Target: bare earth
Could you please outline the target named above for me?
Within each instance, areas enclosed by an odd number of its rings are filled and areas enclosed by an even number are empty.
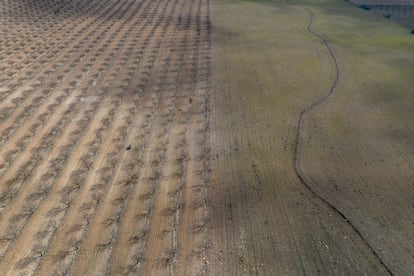
[[[130,272],[159,275],[174,271],[179,275],[203,273],[206,269],[205,261],[207,208],[206,198],[210,164],[208,135],[210,55],[209,1],[1,1],[1,88],[0,118],[1,122],[0,216],[0,270],[3,274],[52,274],[99,275],[105,273],[120,274]]]
[[[360,275],[410,275],[414,270],[414,168],[413,73],[414,47],[407,31],[384,20],[377,25],[377,19],[347,2],[332,0],[292,2],[281,1],[139,0],[38,0],[0,1],[0,275]],[[362,24],[364,31],[354,32]]]

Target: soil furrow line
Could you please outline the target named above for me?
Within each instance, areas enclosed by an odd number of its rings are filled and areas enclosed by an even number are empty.
[[[50,204],[50,200],[55,200],[55,197],[61,197],[58,206],[63,209],[70,205],[71,193],[76,190],[81,183],[76,182],[82,178],[83,171],[77,170],[75,166],[71,162],[73,158],[79,158],[75,154],[82,150],[85,146],[86,142],[93,133],[92,126],[95,120],[99,120],[102,112],[105,112],[99,105],[104,101],[100,99],[91,103],[92,109],[88,109],[83,113],[78,121],[75,121],[77,127],[69,127],[76,132],[72,135],[65,135],[61,142],[62,146],[57,150],[53,151],[50,156],[52,160],[58,160],[51,164],[50,170],[45,169],[46,173],[39,175],[40,180],[35,183],[46,183],[42,188],[43,194],[31,193],[26,198],[28,207],[23,204],[18,205],[25,207],[17,214],[22,214],[21,219],[15,222],[13,226],[17,229],[16,238],[13,242],[13,247],[8,246],[0,267],[2,271],[17,271],[24,274],[32,272],[39,260],[39,256],[43,256],[47,245],[44,240],[58,227],[58,221],[63,212],[54,215],[54,217],[48,217],[49,212],[43,212]],[[59,181],[69,170],[72,171],[73,181],[72,185],[64,186]],[[29,209],[30,213],[27,216],[24,209]],[[41,223],[43,227],[39,229],[36,223]],[[28,238],[34,242],[27,243]],[[69,157],[62,158],[66,153]],[[84,120],[86,116],[90,120]],[[73,140],[78,141],[73,144]],[[8,224],[12,226],[12,221]],[[39,217],[44,218],[48,219],[39,219]],[[76,161],[80,163],[81,159]]]
[[[196,255],[201,253],[203,249],[203,245],[197,239],[208,220],[204,215],[203,202],[203,197],[198,194],[201,190],[200,176],[205,172],[199,167],[204,158],[203,153],[203,142],[198,135],[204,135],[203,126],[200,129],[196,122],[199,121],[198,115],[204,116],[197,108],[202,106],[199,100],[199,71],[200,57],[201,9],[203,5],[202,1],[197,1],[196,14],[196,22],[191,22],[192,27],[190,41],[192,44],[190,50],[189,64],[188,88],[188,102],[182,122],[183,126],[182,135],[182,142],[176,146],[181,152],[181,157],[178,187],[173,187],[169,189],[168,195],[173,207],[178,206],[171,215],[173,216],[171,229],[171,248],[176,248],[176,253],[171,255],[171,260],[169,266],[169,271],[171,275],[176,274],[178,269],[178,275],[199,273],[203,264],[202,258]],[[190,261],[193,265],[186,270],[180,271],[180,256],[184,264]],[[192,215],[188,218],[188,213],[190,209]],[[201,260],[202,265],[196,262]],[[201,208],[202,214],[198,214]],[[189,24],[185,27],[190,27]],[[190,248],[187,246],[191,244]]]
[[[43,67],[35,63],[34,67],[37,67],[36,71],[32,74],[30,79],[25,77],[11,76],[14,78],[9,78],[14,81],[8,84],[8,90],[1,94],[0,99],[5,102],[6,97],[20,95],[15,92],[20,92],[24,88],[35,89],[47,82],[50,78],[55,77],[59,70],[63,70],[62,68],[70,66],[70,69],[66,69],[67,72],[73,72],[75,69],[86,56],[86,55],[92,51],[91,40],[93,45],[98,45],[99,40],[103,40],[111,28],[111,26],[102,22],[98,25],[89,24],[91,26],[86,26],[82,29],[87,31],[87,28],[91,27],[89,33],[84,33],[78,38],[73,40],[63,51],[58,47],[51,53],[49,52],[46,59],[43,63],[48,65]],[[123,2],[117,6],[113,6],[110,13],[108,13],[106,19],[108,20],[119,11],[125,9],[124,7],[127,2]],[[70,59],[77,61],[77,63],[69,63]],[[47,60],[48,59],[54,59],[54,63]],[[81,33],[85,31],[78,31],[78,35]],[[100,26],[105,26],[105,28],[100,29]],[[20,87],[20,90],[15,90]]]
[[[46,53],[48,49],[42,48],[46,45],[50,45],[52,41],[58,41],[56,35],[69,32],[74,32],[77,30],[74,28],[88,19],[84,18],[76,23],[70,29],[71,24],[67,24],[68,22],[64,20],[61,21],[60,24],[50,23],[50,28],[43,28],[44,32],[35,34],[39,37],[36,39],[30,40],[26,40],[28,44],[23,48],[15,48],[16,53],[9,52],[4,59],[0,59],[0,68],[4,69],[6,64],[8,64],[14,67],[16,65],[16,61],[10,62],[5,62],[11,59],[17,55],[20,63],[24,58],[29,56],[30,54],[34,54],[40,58],[42,54],[38,52],[44,51]],[[96,5],[96,1],[92,2],[84,2],[83,6],[77,8],[83,10],[86,8],[86,10],[94,8],[96,10],[103,7],[104,3],[98,6]],[[82,3],[82,1],[78,1],[75,5]],[[14,41],[15,45],[19,43]],[[1,55],[3,51],[0,51],[0,57]],[[47,26],[44,22],[42,25]],[[73,5],[72,3],[69,5]],[[56,44],[56,42],[52,44]]]
[[[34,206],[31,205],[32,201],[27,202],[29,205],[24,204],[16,206],[15,205],[11,205],[2,216],[2,220],[8,221],[8,225],[0,225],[0,233],[1,238],[0,255],[3,258],[9,248],[14,242],[18,237],[21,230],[24,226],[27,221],[35,211],[39,205],[36,199],[34,202]],[[37,197],[42,197],[46,195],[49,191],[49,186],[47,182],[50,178],[54,178],[56,173],[60,173],[55,168],[53,172],[47,170],[40,178],[46,182],[40,182],[40,184],[47,183],[45,187],[40,189]],[[63,125],[62,127],[59,123],[59,127],[64,128],[68,126],[69,119],[64,120],[62,119]],[[74,114],[68,112],[68,117],[71,116],[73,117],[79,111],[77,108],[73,108]],[[75,118],[79,121],[82,113],[81,113]],[[63,137],[63,133],[60,131],[60,137]],[[20,181],[25,182],[27,178],[25,178]],[[25,196],[25,194],[21,194],[20,198]],[[66,147],[61,147],[62,151]],[[47,151],[50,152],[51,148]],[[13,203],[14,201],[9,200]],[[18,179],[14,181],[19,181]]]
[[[135,229],[137,228],[129,225],[137,220],[136,216],[136,212],[144,209],[138,205],[143,204],[147,197],[143,197],[142,193],[149,193],[148,195],[155,193],[155,187],[149,189],[151,190],[146,192],[146,188],[141,186],[145,186],[145,172],[142,172],[138,183],[143,183],[134,189],[140,189],[133,192],[132,198],[128,200],[127,206],[132,206],[127,208],[126,207],[125,216],[120,227],[119,241],[117,243],[110,258],[113,263],[129,263],[129,258],[125,256],[124,247],[132,247],[138,241],[140,241],[133,237],[141,237],[138,239],[144,239],[146,235],[145,229],[141,228]],[[177,28],[175,28],[172,34],[168,35],[171,39],[168,48],[168,55],[164,60],[163,68],[159,78],[154,78],[158,80],[158,82],[154,84],[160,92],[165,91],[167,82],[174,79],[174,76],[170,77],[166,74],[170,71],[172,53],[173,55],[174,44]],[[142,161],[148,159],[147,155],[151,152],[151,150],[147,150],[141,154],[139,165],[145,166],[146,162]],[[127,265],[123,267],[118,267],[115,269],[123,269],[126,273],[131,271],[131,267]],[[153,121],[150,125],[154,125]],[[134,256],[130,256],[134,260]],[[139,168],[136,169],[140,172]],[[171,88],[170,90],[175,90]],[[176,6],[175,2],[174,6]]]
[[[143,259],[148,260],[142,264],[143,273],[154,272],[156,268],[159,273],[165,273],[167,269],[171,274],[175,273],[171,269],[174,261],[174,257],[178,249],[175,244],[171,244],[171,229],[176,209],[181,208],[179,202],[171,202],[168,198],[170,189],[179,191],[183,185],[180,182],[180,173],[172,179],[170,178],[174,171],[176,165],[180,171],[185,156],[179,157],[174,162],[174,154],[170,152],[176,150],[173,146],[176,142],[177,150],[186,145],[179,136],[185,135],[185,131],[178,131],[174,126],[181,123],[185,124],[182,113],[185,113],[185,106],[188,105],[188,86],[185,82],[188,78],[189,72],[185,54],[188,47],[189,35],[188,28],[191,21],[193,1],[184,2],[184,8],[189,10],[184,13],[185,22],[178,22],[177,29],[186,31],[178,45],[178,49],[176,54],[177,64],[177,75],[174,77],[175,81],[174,94],[169,107],[170,111],[168,119],[168,130],[165,135],[169,146],[165,145],[162,154],[162,163],[158,167],[161,177],[156,180],[154,191],[148,194],[148,208],[143,217],[143,228],[148,230],[148,239],[138,239],[137,243],[135,256],[136,260],[129,266],[130,273],[139,269]],[[171,187],[172,183],[178,181],[175,187]],[[165,221],[165,217],[170,217],[170,221]],[[168,159],[172,159],[174,164]],[[183,14],[182,10],[179,14]],[[179,156],[181,152],[177,152]]]
[[[86,58],[87,54],[92,51],[93,48],[87,46],[86,42],[81,43],[85,45],[86,49],[81,49],[80,53],[71,59],[79,60],[74,68],[71,64],[74,62],[65,65],[64,67],[59,70],[63,70],[65,74],[60,76],[58,72],[55,72],[57,76],[51,77],[48,81],[52,83],[57,83],[62,82],[71,74],[72,74],[77,67],[82,65],[82,61]],[[14,120],[13,114],[14,108],[6,108],[7,116],[11,116],[10,119],[4,115],[2,119],[9,119],[9,124],[3,124],[2,127],[7,130],[7,139],[10,139],[10,134],[13,129],[10,124],[14,125],[13,118]],[[26,101],[28,102],[37,95],[31,91],[34,91],[34,88],[29,88],[28,90],[24,90],[22,93],[30,95],[27,97],[17,97],[17,99],[22,99],[27,98]],[[108,61],[105,61],[105,65],[100,64],[103,66],[98,69],[98,74],[96,74],[96,82],[98,79],[106,69],[111,65],[109,62],[110,58],[108,57]],[[104,45],[108,46],[110,42],[114,40],[114,35],[119,35],[119,29],[117,30],[114,29],[112,33],[112,37],[106,38]],[[95,62],[101,54],[105,51],[105,47],[101,46],[98,52],[90,59]],[[39,96],[36,97],[36,101],[46,99],[49,93],[51,93],[50,88],[47,93],[43,93]],[[98,42],[103,42],[98,40],[100,36],[103,40],[104,38],[101,33],[94,41],[94,45],[98,45]],[[83,72],[83,77],[87,69],[79,69],[79,71]],[[20,107],[19,106],[20,110],[24,110],[24,113],[27,113],[24,107]],[[14,116],[21,116],[21,112],[20,114]],[[76,76],[78,79],[81,75]],[[109,33],[106,29],[105,33]],[[22,105],[22,102],[17,105]],[[90,41],[93,37],[89,38]],[[3,143],[4,139],[0,142]],[[16,103],[16,108],[18,108]]]
[[[80,70],[84,73],[81,75],[74,76],[74,78],[78,78],[80,77],[82,78],[76,81],[75,79],[73,86],[71,81],[69,88],[73,90],[76,86],[81,85],[82,81],[85,80],[86,76],[88,76],[88,72],[96,61],[98,60],[98,56],[95,56],[91,58],[94,61],[91,61],[87,64],[82,66],[86,66],[84,70]],[[115,36],[119,36],[121,32],[119,32],[120,28],[126,26],[121,26],[116,29],[113,29],[112,34],[112,38],[111,36],[107,38],[106,39],[107,43],[111,42],[114,46],[115,44],[114,40]],[[108,67],[112,64],[111,63],[110,61],[115,59],[116,55],[116,52],[119,52],[120,47],[116,45],[117,50],[111,54],[108,58],[108,60],[102,61],[103,60],[98,61],[102,64],[102,62],[107,63],[104,67]],[[87,82],[89,83],[85,84],[85,89],[87,89],[87,87],[92,87],[96,81],[92,82],[94,83]],[[77,91],[76,94],[77,95],[81,92],[85,94],[85,93],[84,89],[78,89],[81,91]],[[107,48],[103,53],[110,51],[110,48]],[[85,57],[79,61],[80,64],[85,58],[87,57]],[[12,159],[8,161],[10,167]],[[104,73],[106,74],[102,74],[103,76],[108,75],[108,73]],[[10,139],[9,134],[6,139]],[[5,147],[3,146],[4,150],[5,149],[10,147]],[[41,124],[45,124],[44,120]],[[7,168],[3,167],[3,171]],[[104,70],[100,72],[105,72],[105,70]],[[71,71],[66,74],[68,74],[73,71]],[[83,95],[84,98],[87,95]],[[39,136],[38,134],[37,132],[37,136]],[[99,42],[98,40],[96,43]],[[69,82],[69,79],[68,81],[65,82]]]
[[[131,47],[130,49],[132,49]],[[126,62],[126,59],[125,60]]]
[[[78,43],[79,40],[84,38],[89,27],[93,26],[97,26],[96,22],[85,18],[74,24],[66,24],[69,25],[73,25],[71,29],[73,32],[66,32],[69,34],[61,35],[62,30],[57,30],[58,34],[51,35],[52,38],[47,41],[40,42],[30,47],[31,52],[27,53],[25,58],[21,57],[19,61],[8,61],[7,64],[11,64],[8,70],[4,70],[7,66],[0,66],[4,72],[1,82],[3,86],[7,86],[8,83],[12,83],[13,79],[15,84],[11,84],[11,91],[16,85],[16,83],[23,83],[23,81],[33,78],[46,69],[39,65],[52,65],[51,60],[60,60],[57,58],[66,55],[71,55],[78,50],[80,46]],[[111,6],[105,6],[104,3],[94,8],[102,13],[111,8]],[[6,96],[1,95],[1,99]],[[65,47],[61,46],[65,43]]]
[[[23,43],[24,40],[33,37],[33,33],[32,24],[30,24],[28,29],[26,33],[20,30],[19,35],[19,40],[15,41],[16,35],[12,34],[5,39],[0,45],[1,48],[2,44],[10,45],[10,47],[5,49],[0,50],[0,55],[11,48],[11,42],[14,42],[14,49],[18,52],[25,48],[17,48],[16,45],[22,46],[26,46],[26,43]],[[51,28],[42,28],[42,32],[35,32],[35,37],[40,39],[41,35],[48,32],[56,23],[56,14],[51,13],[46,16],[40,18],[45,22],[42,22],[42,26],[48,26],[48,22]],[[12,21],[16,15],[16,11],[18,12],[22,10],[22,6],[20,5],[11,9],[13,10],[11,15],[7,16],[7,13],[4,17],[10,20],[7,21]],[[34,11],[36,14],[35,8],[31,9],[31,14],[26,13],[25,16],[30,18]],[[59,7],[65,9],[64,8],[73,4],[69,2],[64,6]],[[31,44],[29,43],[34,41],[32,40],[26,40],[27,44]],[[32,4],[34,2],[29,2],[25,6]],[[12,52],[8,52],[8,55],[12,54]],[[16,23],[20,20],[16,19]],[[49,18],[51,19],[49,22]]]
[[[107,250],[109,246],[116,243],[117,238],[118,226],[122,218],[121,214],[125,211],[125,202],[129,196],[129,191],[139,174],[135,166],[139,166],[140,162],[138,157],[139,162],[133,161],[128,163],[128,156],[122,156],[123,166],[120,166],[117,173],[114,173],[114,180],[116,186],[111,189],[110,193],[112,194],[111,198],[115,198],[114,203],[119,202],[115,206],[107,201],[110,199],[106,199],[106,204],[101,207],[104,209],[97,210],[98,213],[94,219],[95,223],[90,227],[103,227],[99,224],[114,220],[113,223],[106,224],[107,229],[105,230],[106,234],[103,233],[103,240],[108,242],[104,242],[96,248],[99,254],[94,258],[96,259],[93,263],[97,262],[103,264],[97,260],[103,258],[108,259],[111,250]],[[148,119],[154,116],[155,109],[157,105],[158,96],[152,99],[156,101],[151,105],[152,115],[146,116]],[[151,121],[142,125],[141,129],[148,133]],[[91,242],[96,244],[95,237],[87,237],[86,243]],[[75,271],[81,269],[81,270],[88,269],[78,265],[74,264]],[[107,262],[103,261],[104,265],[98,270],[101,271],[107,270],[106,269]],[[108,213],[112,215],[108,218],[102,217],[102,215]],[[129,170],[133,172],[132,175],[128,175]],[[140,139],[141,134],[138,134],[138,139],[142,140],[142,138]],[[152,64],[154,63],[155,56],[154,54]],[[144,86],[139,89],[143,89],[147,90]],[[80,258],[82,263],[84,258]],[[155,49],[159,49],[158,45]],[[156,91],[160,90],[157,87]],[[88,229],[88,232],[93,231]],[[162,95],[161,96],[166,97],[166,95]],[[162,39],[158,42],[161,43]],[[92,240],[88,241],[88,238]],[[86,247],[90,248],[92,247],[88,246]],[[81,251],[79,254],[83,254]],[[109,209],[106,211],[102,210]]]
[[[42,34],[50,35],[50,32],[44,28],[46,24],[42,22],[39,29],[42,32],[30,30],[31,33],[35,34],[35,37],[31,40],[25,41],[28,43],[21,43],[15,42],[14,45],[14,49],[16,53],[8,51],[6,57],[0,61],[2,63],[16,55],[22,56],[20,54],[30,47],[31,50],[38,49],[43,45],[49,41],[43,39],[46,37]],[[83,5],[80,5],[81,1],[78,2],[79,6],[73,3],[68,2],[68,6],[76,6],[71,11],[67,11],[67,13],[81,11],[97,18],[99,18],[100,15],[105,13],[105,10],[109,10],[110,6],[106,3],[109,1],[103,2],[98,4],[96,0],[88,2],[83,2]],[[75,23],[72,21],[68,22],[65,20],[59,20],[60,17],[54,14],[51,16],[54,20],[48,24],[51,26],[50,30],[61,29],[62,27],[62,32],[67,31],[72,32],[77,32],[76,28],[71,28],[71,26],[74,27],[78,25],[89,18],[85,18],[80,21]],[[38,20],[43,20],[46,18],[40,15]],[[24,47],[17,49],[16,44]],[[6,49],[0,52],[1,57],[1,53],[7,51]],[[11,39],[15,39],[15,34]],[[64,7],[58,8],[64,10]],[[20,41],[24,41],[23,37]],[[67,24],[69,23],[74,23],[76,24]],[[26,16],[30,17],[30,14]],[[116,3],[111,4],[115,5]]]
[[[77,237],[68,241],[72,243],[74,239],[76,242],[76,248],[73,246],[68,246],[74,249],[70,250],[62,249],[59,251],[58,249],[54,249],[54,253],[51,254],[59,259],[66,259],[69,255],[72,260],[62,269],[67,272],[71,264],[74,260],[81,245],[84,235],[87,230],[88,226],[93,222],[94,218],[94,214],[101,204],[101,201],[103,193],[102,192],[101,196],[92,200],[88,201],[92,203],[87,203],[88,200],[80,202],[76,204],[79,208],[86,204],[89,207],[82,210],[81,209],[81,213],[88,212],[88,217],[87,221],[84,216],[83,219],[71,219],[72,224],[83,220],[85,222],[82,224],[76,224],[68,227],[75,230],[70,231],[70,235]],[[135,96],[136,99],[133,102],[135,107],[130,107],[128,110],[132,112],[128,117],[131,118],[137,117],[134,115],[136,109],[140,110],[139,106],[142,104],[148,108],[152,109],[155,103],[149,104],[145,104],[151,99],[146,99],[144,103],[138,104],[142,101],[137,98],[137,95],[140,99],[144,95],[142,92]],[[116,155],[119,157],[111,156],[111,158],[119,159],[124,145],[127,144],[127,140],[131,140],[130,134],[129,134],[122,137],[123,142],[118,150],[119,151]],[[119,169],[116,165],[120,163],[116,161],[112,164],[111,175],[115,175],[115,171]],[[131,88],[145,86],[145,79],[141,79],[139,84],[133,83]],[[106,175],[104,182],[108,184],[112,181],[110,175]],[[130,133],[131,129],[136,123],[130,125],[126,133]],[[147,125],[150,123],[145,121],[140,123],[143,126]],[[160,40],[155,45],[156,48],[159,48]],[[93,176],[89,179],[92,181],[96,178]],[[153,34],[153,32],[148,32],[149,36]],[[131,150],[132,154],[138,150]],[[149,120],[150,117],[145,117],[145,120]],[[103,163],[101,164],[106,166],[108,165]],[[147,69],[143,69],[145,73]],[[151,100],[155,100],[154,96]],[[98,189],[102,189],[105,187],[101,187]],[[91,184],[87,186],[92,186],[92,182]],[[59,247],[61,247],[60,242],[59,243]],[[83,202],[82,206],[79,205]],[[90,198],[90,195],[86,197]],[[138,157],[133,157],[136,159]],[[118,139],[121,140],[121,137]]]
[[[25,102],[27,102],[36,98],[36,105],[39,106],[37,102],[44,100],[52,91],[59,88],[58,84],[62,85],[65,80],[72,74],[73,82],[69,82],[66,88],[62,87],[63,95],[68,95],[70,91],[76,88],[80,81],[75,79],[83,78],[92,66],[98,59],[98,54],[91,58],[89,56],[89,63],[84,66],[84,62],[90,50],[86,50],[82,53],[78,53],[75,57],[71,58],[76,60],[73,62],[68,62],[60,69],[64,72],[59,74],[57,70],[55,77],[42,78],[42,82],[29,86],[27,90],[21,89],[20,93],[12,93],[15,97],[10,101],[18,100],[14,105],[14,107],[5,107],[5,114],[3,111],[2,120],[9,119],[9,123],[3,123],[2,127],[6,133],[3,133],[1,143],[3,143],[10,138],[10,133],[18,127],[14,122],[15,118],[27,113],[21,106]],[[34,86],[40,86],[47,81],[49,81],[49,86],[40,93],[40,95],[31,91],[35,91]],[[80,66],[86,67],[80,70],[83,74],[73,76],[75,67],[76,68]],[[100,68],[96,76],[99,77],[105,68]],[[23,110],[20,114],[16,114],[13,112],[17,109]],[[54,94],[57,98],[61,97],[60,93]],[[98,52],[101,54],[104,50],[102,46],[102,51]],[[60,60],[61,65],[65,63]],[[100,41],[95,41],[94,44],[96,44]],[[110,38],[107,38],[109,44]],[[44,72],[52,72],[51,70]],[[8,101],[4,101],[6,105]],[[6,135],[6,139],[4,139],[4,135]],[[59,101],[62,102],[63,98]],[[66,61],[69,58],[65,58]],[[20,96],[19,94],[24,94]]]
[[[193,89],[191,99],[191,118],[189,122],[187,135],[188,161],[186,165],[186,176],[184,180],[185,184],[179,195],[182,199],[183,208],[176,211],[176,216],[173,228],[177,228],[177,242],[180,252],[177,257],[176,273],[179,275],[194,274],[201,275],[207,273],[207,266],[206,251],[209,245],[206,231],[209,220],[208,192],[210,148],[208,115],[209,105],[208,85],[209,71],[206,58],[209,54],[209,49],[204,49],[204,44],[209,38],[209,24],[202,24],[201,19],[206,17],[208,23],[208,3],[204,4],[199,0],[198,19],[196,25],[196,30],[200,29],[193,45],[192,75]],[[185,266],[187,262],[193,263],[193,266]]]

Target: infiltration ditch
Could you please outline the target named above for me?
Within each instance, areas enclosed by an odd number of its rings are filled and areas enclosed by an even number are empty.
[[[335,93],[340,77],[340,69],[338,59],[330,44],[326,38],[312,29],[314,18],[314,14],[312,10],[306,7],[296,4],[294,4],[306,11],[310,17],[306,28],[308,32],[320,40],[327,50],[330,58],[334,64],[334,77],[331,85],[328,91],[322,96],[303,109],[300,113],[299,119],[296,128],[296,135],[294,145],[293,159],[295,172],[301,182],[311,193],[322,201],[337,214],[350,226],[366,245],[379,262],[390,275],[395,275],[370,244],[357,227],[345,214],[312,188],[312,186],[307,181],[304,176],[303,171],[300,166],[299,159],[300,149],[299,151],[300,142],[302,139],[304,126],[304,122],[311,112],[326,101],[331,95]],[[290,0],[288,0],[287,3],[294,5]]]

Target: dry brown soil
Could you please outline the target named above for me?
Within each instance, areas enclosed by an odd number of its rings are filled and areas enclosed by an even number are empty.
[[[189,0],[166,1],[162,0],[90,1],[0,1],[0,67],[1,71],[0,136],[0,268],[1,274],[22,275],[36,273],[40,275],[57,274],[92,275],[133,273],[139,271],[141,275],[174,273],[178,275],[199,274],[206,270],[205,260],[207,211],[206,192],[209,175],[209,112],[210,38],[209,1]]]
[[[264,1],[156,0],[0,0],[0,275],[358,275],[409,274],[414,268],[413,230],[412,145],[412,99],[406,87],[414,87],[402,78],[396,98],[372,87],[379,77],[368,84],[356,81],[360,76],[346,70],[356,65],[361,75],[375,67],[386,76],[389,71],[369,61],[391,62],[385,54],[383,59],[352,60],[358,50],[345,43],[355,36],[342,30],[357,23],[344,16],[333,17],[309,3],[306,7],[283,1]],[[352,124],[333,119],[341,116],[338,112],[360,114],[369,100],[351,94],[367,84],[377,102],[366,115],[374,125],[362,120]],[[395,49],[395,55],[406,61],[414,56],[408,48],[405,53]],[[412,66],[407,63],[404,71],[395,70],[390,79],[398,80]],[[336,104],[318,105],[338,93]],[[389,139],[387,144],[375,144],[382,135]],[[387,123],[383,133],[377,130],[383,121]],[[367,40],[361,50],[372,49]],[[380,168],[393,169],[389,175]],[[354,133],[361,138],[356,143]]]

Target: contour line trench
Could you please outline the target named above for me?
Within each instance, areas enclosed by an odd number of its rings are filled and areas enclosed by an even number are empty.
[[[295,172],[303,185],[313,194],[327,205],[348,223],[357,234],[368,247],[373,254],[384,268],[390,275],[394,275],[390,268],[386,265],[379,255],[364,237],[355,225],[346,217],[344,213],[334,206],[321,195],[319,194],[306,182],[299,165],[299,144],[301,140],[304,121],[305,117],[309,115],[310,112],[323,103],[335,92],[337,85],[339,81],[340,71],[338,60],[334,52],[326,38],[314,31],[312,29],[314,14],[309,8],[297,5],[303,9],[306,10],[309,15],[309,19],[307,27],[307,31],[318,38],[324,45],[328,51],[330,57],[335,65],[335,76],[332,84],[327,93],[301,111],[296,129],[296,138],[294,144],[294,166]],[[287,0],[288,3],[293,5],[290,0]]]

